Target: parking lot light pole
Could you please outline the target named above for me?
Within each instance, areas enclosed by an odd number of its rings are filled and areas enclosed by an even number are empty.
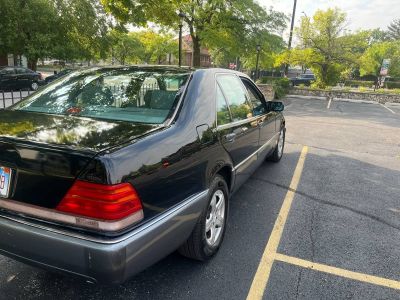
[[[181,67],[182,63],[182,34],[183,22],[183,18],[187,16],[181,11],[179,11],[178,15],[180,19],[179,28],[179,54],[178,52],[179,60],[179,67]]]
[[[262,47],[258,44],[256,47],[257,52],[256,67],[255,76],[255,80],[259,79],[258,78],[259,72],[258,67],[259,69],[259,59],[261,48]]]
[[[295,17],[296,12],[297,0],[294,0],[292,16],[291,21],[290,31],[289,36],[288,46],[288,50],[291,50],[292,46],[293,31],[294,27]],[[289,69],[289,65],[288,62],[285,66],[285,74],[287,77]]]

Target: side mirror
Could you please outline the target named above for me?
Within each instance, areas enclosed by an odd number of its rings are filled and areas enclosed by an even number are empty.
[[[267,107],[268,111],[282,112],[284,109],[284,104],[282,102],[276,101],[270,101],[268,102],[267,103]]]

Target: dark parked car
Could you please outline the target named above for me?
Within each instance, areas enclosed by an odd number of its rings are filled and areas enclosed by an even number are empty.
[[[74,70],[70,69],[65,69],[52,75],[45,78],[45,80],[46,84],[51,82],[68,74],[72,72]]]
[[[168,67],[133,67],[87,69],[73,73],[53,83],[6,110],[0,110],[0,254],[40,267],[61,271],[80,276],[91,282],[120,283],[177,249],[185,256],[202,261],[209,259],[216,253],[224,239],[230,197],[265,159],[279,162],[283,153],[285,137],[285,121],[282,114],[283,104],[279,102],[267,102],[258,88],[246,75],[233,71],[221,69],[193,70]]]
[[[38,90],[39,86],[43,82],[41,73],[35,72],[29,69],[22,67],[0,67],[0,91],[23,90]]]
[[[313,81],[315,81],[315,77],[314,74],[303,74],[299,76],[294,78],[290,78],[290,83],[292,86],[296,86],[302,84],[306,86],[310,86]]]

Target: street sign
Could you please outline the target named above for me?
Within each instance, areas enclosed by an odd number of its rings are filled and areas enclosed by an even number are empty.
[[[381,65],[380,75],[383,76],[387,76],[388,74],[389,67],[390,63],[390,59],[383,59],[382,66]]]

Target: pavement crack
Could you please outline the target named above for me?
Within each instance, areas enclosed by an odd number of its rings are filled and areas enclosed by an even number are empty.
[[[262,178],[255,177],[251,177],[251,179],[264,182],[265,183],[269,184],[274,185],[280,188],[291,191],[296,194],[300,195],[308,199],[321,204],[335,207],[350,211],[356,214],[361,215],[388,226],[392,228],[400,231],[400,227],[389,222],[381,218],[371,214],[361,211],[355,209],[344,205],[332,202],[330,202],[326,200],[315,197],[304,192],[296,190],[293,189],[288,186],[278,183],[273,182]]]
[[[315,209],[312,209],[311,219],[311,223],[309,232],[311,244],[311,248],[312,256],[311,261],[314,261],[315,253],[315,241],[313,235],[314,228],[315,214]]]
[[[304,269],[300,268],[298,275],[296,287],[296,299],[298,299],[299,295],[299,289],[301,281],[302,274],[303,270]]]

